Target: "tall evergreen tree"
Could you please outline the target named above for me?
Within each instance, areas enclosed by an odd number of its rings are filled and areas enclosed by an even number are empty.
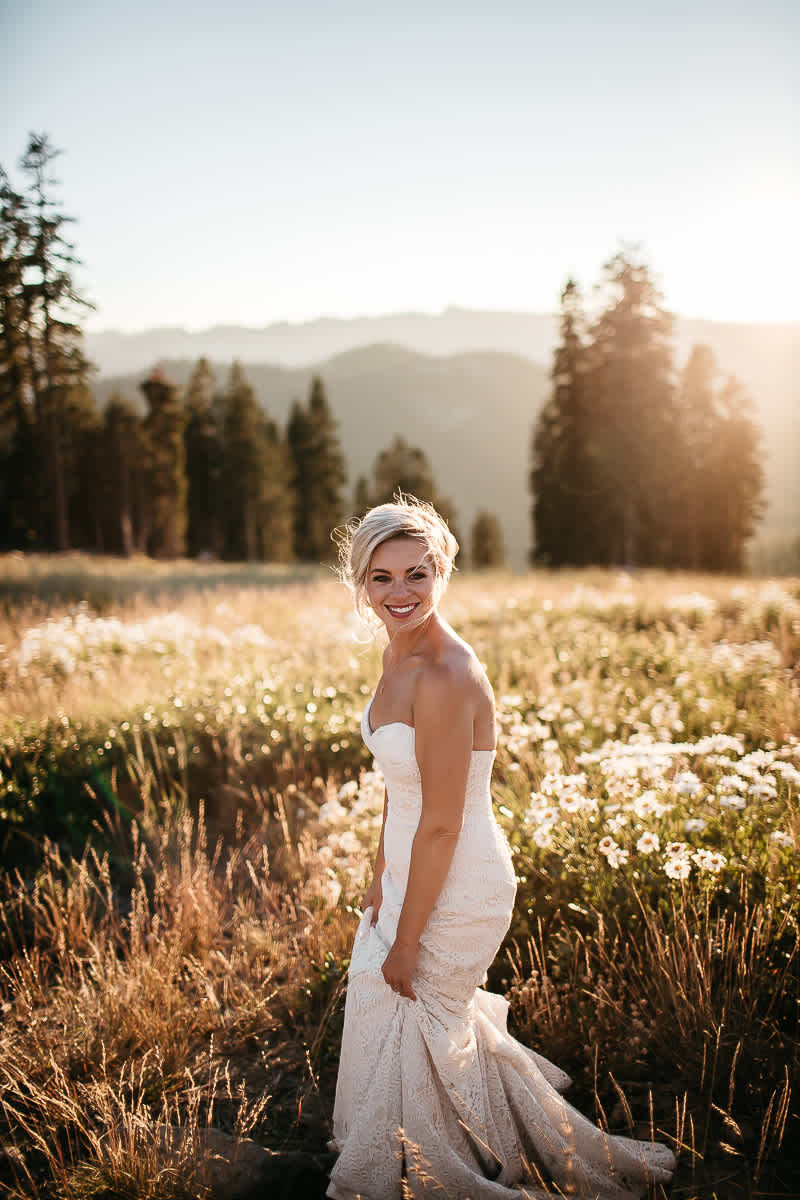
[[[728,376],[718,397],[718,408],[709,460],[709,478],[713,489],[711,502],[712,514],[703,565],[708,569],[737,573],[743,569],[745,543],[752,535],[763,512],[763,496],[764,478],[760,452],[760,430],[754,419],[752,401],[739,381],[733,376]]]
[[[74,386],[69,389],[63,415],[63,456],[69,525],[72,546],[101,553],[105,549],[102,476],[103,470],[103,425],[92,393],[87,386]]]
[[[436,487],[430,463],[423,450],[412,446],[402,437],[397,435],[390,446],[377,454],[373,467],[373,479],[372,504],[377,505],[391,502],[396,492],[408,493],[424,501],[435,503]]]
[[[585,317],[577,284],[570,279],[563,290],[559,345],[556,349],[551,375],[553,386],[550,398],[541,409],[533,433],[530,484],[533,497],[532,509],[534,544],[532,560],[556,565],[590,563],[598,552],[595,526],[598,483],[591,458],[591,428],[590,397],[587,385],[587,358],[585,340]]]
[[[712,507],[709,503],[714,487],[712,460],[716,424],[715,379],[717,368],[710,347],[696,344],[692,349],[679,381],[677,396],[680,460],[679,480],[674,499],[679,563],[694,570],[700,570],[708,558],[708,547],[712,537]]]
[[[173,558],[185,554],[186,512],[187,486],[186,482],[184,437],[185,415],[177,387],[168,380],[159,369],[154,369],[149,377],[140,386],[149,407],[144,422],[148,471],[150,522],[148,551],[156,557]]]
[[[46,135],[33,134],[19,166],[29,181],[29,195],[24,216],[27,245],[23,260],[24,270],[20,301],[25,356],[26,382],[32,393],[36,415],[35,422],[48,484],[50,539],[57,550],[69,548],[68,482],[65,478],[63,455],[65,412],[71,391],[86,386],[90,367],[83,351],[80,317],[92,305],[77,291],[72,275],[78,263],[74,247],[63,234],[71,219],[58,211],[51,190],[55,182],[49,175],[50,164],[58,155]]]
[[[355,517],[362,518],[371,506],[371,493],[368,479],[364,476],[359,476],[356,482],[353,494],[353,513]]]
[[[103,452],[102,486],[104,491],[105,543],[110,552],[131,556],[135,552],[146,554],[150,530],[150,495],[148,485],[148,469],[145,434],[142,420],[133,404],[115,392],[110,399],[104,414],[102,438]]]
[[[223,554],[221,512],[223,507],[222,482],[223,458],[222,434],[219,409],[215,403],[213,371],[207,358],[203,357],[195,365],[185,396],[186,425],[184,430],[187,484],[187,552],[193,556],[208,552],[219,558]]]
[[[482,509],[476,515],[471,532],[471,565],[477,569],[502,566],[505,562],[505,554],[502,531],[500,523],[494,514]]]
[[[396,435],[389,447],[378,453],[373,466],[373,485],[370,498],[370,507],[391,502],[398,492],[407,493],[433,505],[446,522],[459,544],[459,549],[455,562],[460,562],[462,541],[458,531],[455,509],[450,499],[438,493],[430,462],[422,449],[410,445],[402,436]]]
[[[745,542],[752,534],[763,511],[763,472],[760,455],[760,430],[753,417],[752,402],[738,381],[731,376],[719,386],[719,372],[713,353],[706,345],[696,345],[692,350],[681,377],[678,398],[684,459],[680,513],[683,524],[685,550],[681,562],[692,569],[739,571],[743,568]]]
[[[23,313],[23,281],[29,236],[29,227],[25,197],[13,188],[4,170],[0,166],[0,547],[24,548],[41,542],[43,531],[41,523],[41,485],[43,474],[39,460],[40,446],[27,376]]]
[[[264,476],[262,496],[262,515],[260,531],[260,553],[263,560],[275,562],[290,562],[294,556],[294,534],[295,498],[291,457],[287,443],[275,422],[262,413],[262,428],[267,450],[267,468]]]
[[[587,451],[596,509],[603,519],[596,523],[592,558],[601,563],[625,565],[670,564],[676,559],[676,537],[671,500],[677,481],[678,423],[672,375],[672,317],[662,308],[661,297],[644,264],[621,252],[606,264],[603,288],[608,304],[592,326],[589,354],[587,421],[589,432]]]
[[[564,291],[560,345],[554,359],[552,396],[540,414],[533,436],[532,491],[536,558],[554,564],[636,564],[734,570],[741,569],[744,545],[761,513],[763,478],[750,402],[734,379],[718,394],[714,357],[706,346],[695,347],[677,385],[673,378],[670,319],[645,266],[622,252],[605,265],[604,308],[585,336],[575,285],[570,282]]]
[[[45,135],[32,135],[19,165],[28,183],[25,193],[12,188],[7,172],[0,166],[0,464],[3,481],[0,485],[0,539],[7,545],[54,547],[65,550],[69,545],[69,495],[72,482],[65,477],[64,456],[68,452],[69,431],[65,424],[66,408],[82,402],[70,394],[85,389],[90,367],[82,351],[82,333],[78,318],[91,305],[76,291],[72,275],[78,261],[64,231],[70,219],[58,211],[51,192],[55,182],[49,175],[50,164],[57,154]]]
[[[295,505],[294,540],[295,554],[300,560],[317,561],[330,561],[336,553],[330,534],[333,528],[340,524],[345,514],[344,488],[346,483],[346,471],[335,422],[330,409],[322,379],[314,375],[306,408],[296,401],[292,407],[287,428],[287,439],[294,470]]]
[[[239,364],[234,362],[222,403],[224,418],[223,435],[224,447],[223,490],[225,498],[225,549],[228,558],[251,560],[286,561],[291,558],[293,508],[288,453],[274,423],[265,417]]]

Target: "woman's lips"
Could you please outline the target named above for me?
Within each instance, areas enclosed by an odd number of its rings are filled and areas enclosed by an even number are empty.
[[[388,612],[394,617],[400,619],[408,616],[414,611],[418,604],[413,603],[405,606],[393,606],[386,604],[385,606]]]

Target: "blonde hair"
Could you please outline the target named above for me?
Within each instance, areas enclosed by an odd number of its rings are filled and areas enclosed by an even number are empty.
[[[339,546],[339,575],[351,592],[357,613],[367,621],[373,615],[367,599],[367,578],[373,553],[381,544],[395,537],[405,536],[419,538],[425,545],[424,559],[433,565],[436,580],[434,595],[437,604],[449,581],[459,544],[444,520],[430,504],[406,493],[397,492],[394,501],[371,508],[362,519],[352,521],[342,529],[335,530],[332,536]]]

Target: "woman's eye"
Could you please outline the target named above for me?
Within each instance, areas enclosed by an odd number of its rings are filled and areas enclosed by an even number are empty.
[[[419,572],[412,574],[410,578],[413,580],[422,580],[426,577],[424,572]]]

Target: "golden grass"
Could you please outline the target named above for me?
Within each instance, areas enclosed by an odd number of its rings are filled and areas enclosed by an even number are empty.
[[[324,572],[311,580],[272,570],[185,565],[115,564],[83,559],[64,562],[12,560],[18,602],[7,599],[0,625],[4,677],[0,713],[6,753],[26,754],[64,719],[77,753],[128,723],[110,780],[136,821],[109,811],[86,849],[45,841],[35,870],[5,876],[0,899],[0,1112],[0,1191],[12,1197],[199,1197],[209,1194],[215,1130],[272,1145],[323,1144],[329,1130],[347,962],[357,918],[360,865],[331,867],[328,834],[315,815],[364,761],[355,739],[356,715],[378,670],[379,646],[354,643],[348,598]],[[521,905],[539,896],[529,922],[522,909],[493,973],[493,986],[507,986],[516,1032],[574,1074],[580,1097],[610,1129],[670,1140],[681,1153],[676,1195],[757,1196],[795,1177],[788,1148],[796,1138],[798,955],[796,869],[763,845],[766,826],[748,834],[754,865],[717,888],[700,880],[653,896],[634,875],[602,876],[586,858],[583,884],[526,845],[521,812],[546,773],[539,742],[517,753],[504,741],[498,759],[496,797],[509,807],[516,852],[531,879],[520,888]],[[798,581],[764,582],[647,572],[633,577],[590,571],[456,577],[444,613],[478,649],[507,714],[562,701],[571,711],[553,722],[565,770],[575,770],[584,739],[621,738],[680,715],[678,738],[737,730],[751,748],[784,743],[800,730]],[[34,658],[23,672],[13,658],[32,628],[75,618],[73,596],[84,594],[89,624],[98,612],[130,626],[177,614],[175,644],[79,648],[66,671]],[[788,788],[775,811],[796,846],[800,825],[796,794]],[[763,670],[738,649],[769,645],[776,665]],[[264,640],[237,644],[237,634],[252,625]],[[203,769],[192,775],[193,751],[203,737]],[[336,873],[343,890],[337,904],[326,889]]]

